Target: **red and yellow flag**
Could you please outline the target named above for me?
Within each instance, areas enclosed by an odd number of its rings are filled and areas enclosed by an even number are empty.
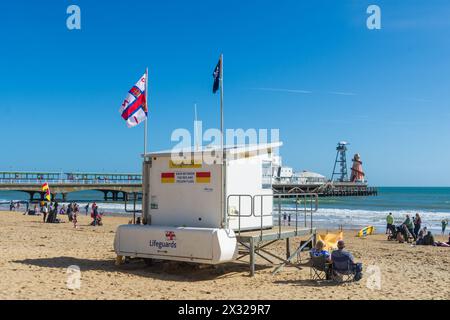
[[[46,201],[51,201],[51,195],[49,186],[47,182],[42,185],[42,191],[45,192],[45,198],[48,200]]]

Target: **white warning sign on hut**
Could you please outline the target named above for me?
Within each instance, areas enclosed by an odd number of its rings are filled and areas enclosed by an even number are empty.
[[[175,181],[176,183],[189,184],[194,184],[195,182],[195,172],[175,172]]]

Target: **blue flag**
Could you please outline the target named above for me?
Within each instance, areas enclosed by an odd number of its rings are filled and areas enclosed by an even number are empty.
[[[213,75],[214,80],[213,87],[213,93],[215,93],[218,91],[219,87],[219,83],[221,76],[221,59],[219,59],[219,61],[216,66]]]

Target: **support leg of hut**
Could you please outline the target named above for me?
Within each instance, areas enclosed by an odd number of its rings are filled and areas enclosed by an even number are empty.
[[[289,259],[290,255],[291,257],[290,250],[290,239],[288,238],[286,238],[286,259]]]
[[[253,239],[250,239],[250,276],[253,277],[255,272],[255,247]]]
[[[116,266],[122,265],[124,262],[124,257],[120,255],[117,255],[115,263]]]

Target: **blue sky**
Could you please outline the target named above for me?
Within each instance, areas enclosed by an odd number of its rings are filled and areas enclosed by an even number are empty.
[[[330,175],[333,167],[336,143],[341,140],[351,141],[349,158],[355,151],[361,154],[369,182],[374,185],[415,186],[450,186],[450,4],[446,1],[362,1],[141,1],[136,3],[113,1],[1,1],[0,8],[0,77],[1,145],[0,170],[78,170],[82,171],[139,172],[143,127],[128,129],[117,111],[127,91],[149,66],[149,146],[151,150],[167,149],[175,144],[169,140],[175,128],[192,128],[194,102],[198,104],[199,117],[207,128],[219,126],[218,96],[211,93],[212,73],[220,53],[224,52],[225,124],[227,128],[278,128],[284,145],[281,151],[285,164]],[[81,7],[81,30],[69,31],[66,27],[66,9],[71,3]],[[382,12],[382,30],[367,30],[367,8],[371,4],[380,5]]]

